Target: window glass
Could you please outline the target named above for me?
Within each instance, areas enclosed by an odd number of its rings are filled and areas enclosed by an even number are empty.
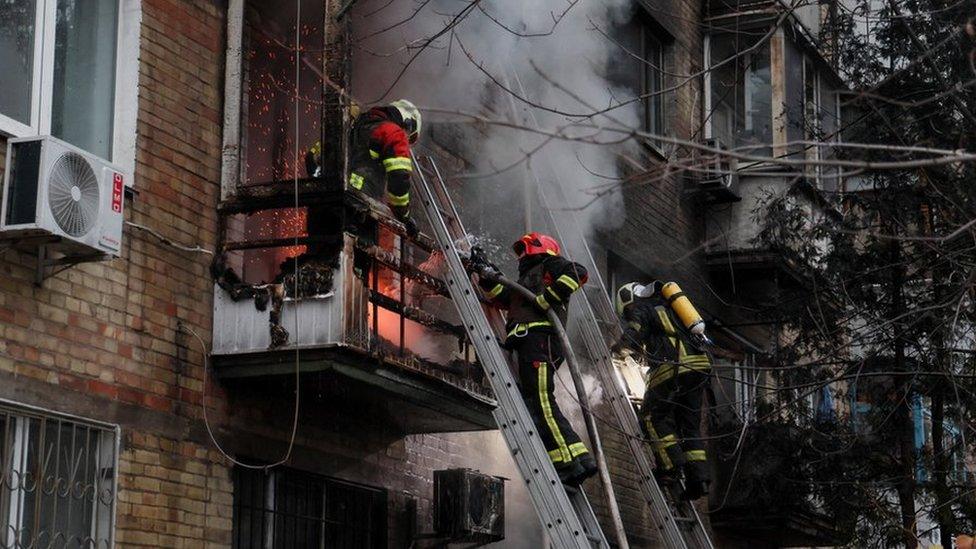
[[[713,64],[719,64],[734,56],[732,61],[726,62],[711,72],[711,89],[712,107],[711,120],[713,135],[727,145],[737,147],[751,147],[743,151],[751,155],[771,155],[772,130],[770,64],[768,44],[764,43],[748,53],[740,53],[755,45],[758,36],[721,34],[712,37],[710,57]]]
[[[37,4],[35,0],[0,0],[0,72],[3,76],[0,80],[0,113],[24,124],[30,124],[33,77],[34,70],[35,28]]]
[[[820,121],[824,141],[831,142],[840,142],[839,130],[840,124],[838,113],[838,106],[837,93],[830,85],[826,78],[821,78],[820,105]],[[840,169],[835,167],[823,167],[821,171],[821,188],[829,192],[836,191],[839,186],[839,179]],[[821,154],[822,159],[832,159],[836,157],[836,150],[832,147],[822,147]]]
[[[115,71],[119,0],[58,0],[57,6],[51,129],[53,135],[108,160],[112,160],[114,110]]]
[[[295,31],[297,14],[293,2],[284,7],[272,2],[248,1],[245,52],[246,83],[244,92],[245,152],[244,185],[255,185],[290,181],[295,177],[306,177],[305,155],[321,137],[323,79],[319,76],[323,62],[324,34],[322,28],[322,2],[302,6],[300,66],[297,84],[295,57],[296,38]],[[320,154],[328,155],[333,151],[323,150]],[[296,165],[296,139],[299,153]],[[298,102],[296,106],[296,86],[298,90]],[[296,137],[296,114],[298,118]]]
[[[803,70],[804,104],[804,138],[809,141],[815,141],[820,139],[819,120],[818,82],[819,78],[816,70],[809,58],[804,57]],[[819,152],[818,148],[807,145],[804,149],[806,159],[810,161],[817,161]],[[810,178],[817,178],[817,166],[813,164],[806,164],[804,171]]]
[[[358,485],[290,469],[280,469],[270,475],[260,471],[236,469],[234,477],[234,510],[232,547],[236,549],[271,549],[353,547],[367,549],[387,547],[387,498],[384,490]]]
[[[112,430],[94,427],[52,417],[13,415],[0,409],[0,434],[3,442],[1,455],[5,456],[5,475],[15,480],[5,492],[3,503],[5,511],[0,518],[3,547],[107,547],[111,545],[115,497],[114,475],[116,467],[115,434]]]
[[[786,126],[787,140],[792,143],[805,140],[804,129],[804,97],[803,74],[803,54],[792,41],[787,39],[784,43],[785,53],[785,82],[786,100],[785,111],[787,119]],[[802,159],[803,145],[793,145],[788,148],[790,158]]]
[[[659,93],[663,90],[664,48],[662,44],[654,35],[653,31],[645,26],[643,30],[643,48],[642,57],[644,61],[644,73],[642,93],[647,96],[644,102],[644,130],[659,135],[665,133],[663,102],[663,94]]]
[[[613,49],[606,68],[607,77],[609,81],[627,90],[627,94],[617,99],[627,100],[638,95],[642,97],[639,123],[643,131],[656,134],[663,134],[667,131],[664,119],[664,96],[657,93],[664,88],[663,70],[664,66],[665,46],[658,33],[644,20],[644,16],[639,13],[632,17],[630,21],[617,27],[614,31],[613,41],[618,47]]]

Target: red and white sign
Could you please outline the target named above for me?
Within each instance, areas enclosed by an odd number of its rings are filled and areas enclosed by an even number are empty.
[[[124,184],[123,175],[119,173],[115,173],[113,179],[112,204],[112,208],[113,212],[120,213],[122,212],[122,208],[124,192]]]

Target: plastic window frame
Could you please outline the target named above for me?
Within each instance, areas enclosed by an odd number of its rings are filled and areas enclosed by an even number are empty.
[[[114,116],[112,134],[112,158],[106,160],[115,163],[130,173],[134,172],[135,163],[136,119],[138,108],[138,87],[131,84],[138,79],[141,14],[142,0],[116,0],[118,4],[118,25],[116,31],[115,94]],[[36,0],[35,33],[33,56],[33,77],[31,93],[30,121],[26,124],[0,113],[0,135],[15,138],[50,135],[53,103],[53,85],[57,5],[59,0]]]

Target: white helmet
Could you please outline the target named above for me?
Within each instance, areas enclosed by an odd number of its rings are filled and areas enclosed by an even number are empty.
[[[396,108],[400,114],[403,121],[404,128],[407,132],[411,143],[416,142],[420,134],[422,123],[422,117],[420,111],[411,101],[404,99],[400,99],[390,104],[390,106]]]
[[[624,313],[624,309],[638,298],[647,298],[653,296],[657,288],[660,283],[656,281],[647,285],[643,285],[637,282],[632,282],[622,285],[616,293],[614,302],[617,313],[622,316]]]

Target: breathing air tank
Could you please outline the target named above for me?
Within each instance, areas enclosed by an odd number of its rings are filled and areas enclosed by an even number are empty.
[[[696,335],[704,335],[705,323],[701,316],[695,308],[687,296],[675,282],[668,282],[662,286],[661,291],[662,296],[666,299],[672,309],[677,315],[682,323],[689,332]]]

